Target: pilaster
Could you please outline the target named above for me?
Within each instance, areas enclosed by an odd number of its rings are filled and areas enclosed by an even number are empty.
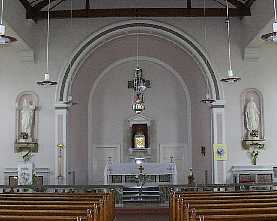
[[[226,143],[225,132],[225,118],[224,107],[225,103],[224,100],[217,100],[216,102],[212,104],[211,109],[212,107],[212,136],[213,134],[212,144],[224,144]],[[214,166],[213,174],[213,178],[214,184],[222,184],[226,183],[226,161],[216,161],[214,158],[213,163],[213,168]],[[214,150],[212,150],[213,154]]]

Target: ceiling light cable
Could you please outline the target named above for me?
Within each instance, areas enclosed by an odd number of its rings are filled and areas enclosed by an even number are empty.
[[[46,73],[45,80],[50,80],[49,79],[49,47],[50,31],[50,8],[51,0],[49,0],[48,8],[47,19],[47,40],[46,55]],[[47,78],[48,76],[48,79]]]
[[[226,1],[226,13],[227,17],[226,21],[227,27],[228,45],[228,58],[229,66],[229,70],[232,70],[231,52],[231,42],[230,27],[229,9],[229,5],[227,0]]]
[[[277,15],[276,4],[276,0],[273,0],[274,16],[274,21],[277,22]]]
[[[1,0],[1,22],[0,20],[2,26],[3,23],[3,19],[4,9],[4,0]]]
[[[229,5],[228,0],[226,0],[226,22],[225,20],[227,27],[227,32],[228,50],[228,64],[229,68],[227,73],[227,77],[220,80],[223,82],[229,83],[233,83],[237,82],[242,79],[241,78],[234,75],[232,68],[231,51],[231,39],[230,24],[229,7]]]

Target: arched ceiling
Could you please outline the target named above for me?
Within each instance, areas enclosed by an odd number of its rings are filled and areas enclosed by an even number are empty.
[[[96,80],[103,71],[112,64],[124,59],[132,57],[136,57],[136,43],[137,35],[127,35],[122,37],[117,38],[105,43],[94,50],[82,65],[76,75],[72,85],[71,92],[74,101],[82,105],[87,105],[90,92]],[[198,65],[190,55],[174,43],[156,36],[146,35],[139,35],[139,56],[147,57],[157,59],[173,68],[181,77],[187,86],[189,93],[199,97],[199,101],[202,95],[203,97],[207,90],[206,81],[201,70]],[[133,70],[130,70],[130,79],[132,76]],[[126,86],[129,79],[126,79]]]

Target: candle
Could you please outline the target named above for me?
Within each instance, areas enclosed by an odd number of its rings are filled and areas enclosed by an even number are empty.
[[[233,76],[233,72],[230,68],[230,70],[228,70],[228,77],[233,77],[234,75]]]
[[[48,73],[46,73],[44,77],[45,77],[45,81],[49,81],[50,77]]]
[[[0,25],[0,35],[5,35],[5,26],[1,24]]]

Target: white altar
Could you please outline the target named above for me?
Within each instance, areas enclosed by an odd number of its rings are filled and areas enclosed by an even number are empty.
[[[271,165],[251,165],[247,166],[234,166],[232,167],[233,181],[235,183],[270,183],[273,181],[274,175],[273,166]]]
[[[110,161],[108,161],[105,168],[104,175],[105,180],[105,184],[132,184],[136,183],[138,174],[140,173],[139,167],[142,165],[143,169],[142,173],[147,177],[146,185],[173,184],[177,184],[177,171],[175,162],[169,163],[149,163],[137,164],[133,162],[129,163],[113,163]]]

